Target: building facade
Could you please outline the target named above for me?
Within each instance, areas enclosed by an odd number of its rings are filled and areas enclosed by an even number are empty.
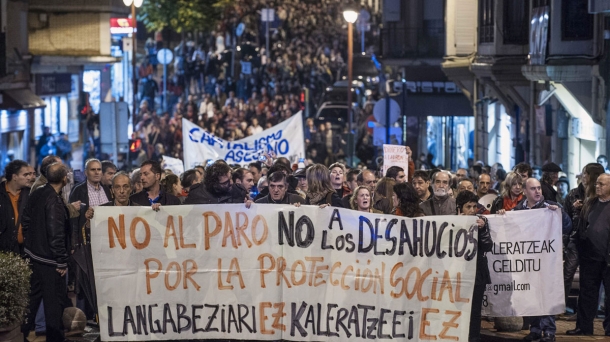
[[[392,69],[395,81],[403,82],[402,93],[394,99],[402,106],[403,116],[402,128],[405,132],[405,140],[419,159],[428,160],[430,164],[447,168],[466,167],[469,158],[473,157],[473,141],[470,133],[474,128],[474,123],[472,107],[463,93],[463,89],[445,75],[441,67],[446,50],[447,30],[444,9],[444,0],[388,0],[384,6],[383,27],[380,32],[379,54],[383,61],[384,66]]]
[[[447,0],[445,5],[447,24],[447,52],[442,65],[446,76],[460,86],[471,103],[477,124],[475,132],[475,158],[488,164],[501,163],[506,170],[522,160],[538,166],[551,161],[559,164],[567,174],[572,186],[576,186],[576,176],[586,164],[607,151],[606,128],[607,123],[606,104],[607,100],[604,67],[607,56],[603,37],[606,19],[602,13],[590,13],[588,0],[531,0],[521,1],[499,0]]]

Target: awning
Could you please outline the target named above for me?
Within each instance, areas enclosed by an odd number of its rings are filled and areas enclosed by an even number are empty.
[[[430,116],[473,116],[473,108],[465,95],[447,95],[443,96],[435,95],[413,94],[407,96],[405,100],[407,116],[419,116],[423,117]],[[402,97],[400,95],[392,98],[402,106]]]
[[[2,97],[0,105],[0,110],[26,110],[30,109],[43,108],[47,106],[43,99],[34,94],[30,89],[24,88],[26,89],[16,89],[6,90],[2,91]]]

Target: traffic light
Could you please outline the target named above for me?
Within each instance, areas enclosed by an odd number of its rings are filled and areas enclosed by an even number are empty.
[[[141,139],[130,139],[129,142],[129,152],[131,153],[135,153],[139,152],[142,148],[142,143]]]

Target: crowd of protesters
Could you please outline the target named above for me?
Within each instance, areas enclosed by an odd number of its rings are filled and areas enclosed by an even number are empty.
[[[593,334],[593,320],[597,311],[599,288],[603,282],[605,289],[610,290],[607,268],[610,230],[610,179],[606,164],[590,163],[583,168],[577,188],[571,189],[560,204],[560,167],[552,162],[541,167],[540,180],[535,177],[533,168],[525,163],[517,164],[511,171],[504,171],[501,164],[492,167],[475,164],[470,170],[460,169],[453,173],[439,169],[416,170],[409,151],[409,166],[407,170],[394,166],[387,169],[384,174],[370,169],[350,169],[341,164],[291,164],[285,157],[274,158],[268,154],[265,162],[255,162],[245,167],[230,165],[221,160],[188,170],[178,176],[163,168],[159,161],[147,160],[130,174],[120,171],[111,162],[91,159],[86,162],[85,180],[73,186],[69,171],[57,156],[47,156],[42,160],[38,179],[33,167],[20,160],[11,161],[4,171],[5,180],[0,185],[0,206],[4,211],[0,217],[0,250],[18,253],[31,260],[32,270],[30,311],[23,330],[26,334],[32,329],[37,312],[46,322],[46,333],[49,340],[63,341],[63,331],[60,318],[63,308],[72,304],[68,299],[64,275],[68,274],[76,296],[76,304],[91,319],[95,317],[96,305],[86,299],[86,289],[95,286],[81,276],[71,257],[73,251],[89,244],[90,224],[97,206],[146,206],[158,211],[164,206],[187,204],[209,204],[242,203],[247,209],[254,205],[276,204],[328,206],[380,214],[414,217],[441,215],[478,215],[479,246],[469,341],[480,341],[480,307],[486,284],[491,283],[485,255],[493,247],[485,214],[503,215],[508,211],[535,209],[562,211],[562,225],[552,228],[561,230],[565,244],[564,266],[565,294],[569,293],[576,266],[580,265],[580,290],[576,328],[567,332],[568,336]],[[554,341],[556,332],[554,316],[524,318],[524,329],[531,329],[525,340]],[[610,317],[610,297],[606,295],[606,317]],[[480,203],[481,197],[493,195],[493,201]],[[610,333],[610,324],[604,323],[606,334]],[[498,174],[506,176],[498,182]],[[488,172],[495,169],[495,176]]]
[[[256,134],[289,118],[305,108],[306,104],[302,94],[305,88],[309,91],[309,105],[316,103],[326,88],[346,73],[346,31],[340,3],[335,1],[283,1],[277,5],[256,0],[241,0],[232,5],[231,12],[209,35],[188,36],[174,49],[176,57],[171,69],[173,73],[169,79],[167,108],[162,108],[160,78],[157,70],[156,46],[152,39],[146,42],[147,56],[139,68],[140,84],[140,101],[139,112],[134,121],[134,138],[140,138],[144,146],[135,163],[149,159],[158,160],[162,154],[182,160],[182,118],[189,120],[219,138],[232,141]],[[312,161],[327,163],[342,159],[345,154],[344,142],[340,136],[342,132],[333,132],[324,125],[316,127],[312,121],[306,123],[307,152]],[[269,52],[265,50],[265,26],[260,22],[261,11],[268,6],[275,9],[276,16],[270,35]],[[371,137],[364,142],[360,155],[365,155],[364,165],[373,160]],[[239,72],[239,61],[248,59],[252,66],[250,74]],[[231,35],[239,23],[243,23],[245,28],[239,39]],[[237,50],[235,61],[229,58],[230,52]],[[370,116],[372,108],[362,115]]]

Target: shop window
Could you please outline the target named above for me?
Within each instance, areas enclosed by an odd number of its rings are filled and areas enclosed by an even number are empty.
[[[495,0],[479,0],[479,43],[490,43],[494,42],[495,15],[494,4]]]
[[[97,70],[87,70],[83,72],[83,91],[89,93],[89,101],[94,113],[99,113],[100,106],[101,100],[101,71]]]
[[[58,97],[59,101],[59,129],[60,133],[68,133],[68,132],[69,111],[67,97],[65,96],[60,96],[62,97]]]
[[[37,138],[42,135],[43,130],[42,129],[44,125],[44,109],[39,108],[34,110],[34,136]]]
[[[512,44],[523,45],[528,44],[529,21],[528,17],[529,11],[529,0],[524,1],[504,0],[503,13],[503,34],[504,44]]]
[[[594,19],[593,15],[588,13],[588,5],[587,0],[563,0],[561,8],[562,14],[562,40],[568,41],[575,40],[591,40],[593,37],[593,25]]]

